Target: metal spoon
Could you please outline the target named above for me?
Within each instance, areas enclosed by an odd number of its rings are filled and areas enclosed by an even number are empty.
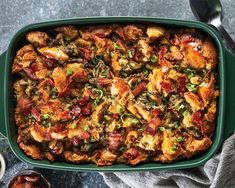
[[[218,0],[190,0],[190,6],[194,15],[197,19],[201,21],[212,25],[216,27],[220,33],[226,44],[228,48],[230,48],[233,53],[235,54],[235,43],[233,40],[224,28],[221,21],[223,17],[223,12],[221,2]]]

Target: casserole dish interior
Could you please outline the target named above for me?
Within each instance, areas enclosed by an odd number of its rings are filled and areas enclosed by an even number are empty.
[[[5,61],[4,84],[4,118],[6,129],[6,133],[12,150],[19,159],[36,167],[66,170],[89,171],[127,171],[172,169],[187,168],[198,166],[210,158],[216,151],[220,145],[222,139],[224,115],[225,97],[225,77],[223,77],[225,70],[225,60],[223,46],[220,38],[214,29],[200,22],[184,21],[152,18],[134,17],[106,17],[104,18],[84,18],[78,19],[60,20],[29,25],[17,32],[10,44],[7,52]],[[167,28],[194,28],[198,29],[210,37],[213,41],[217,48],[219,60],[218,69],[219,74],[218,77],[218,86],[220,91],[220,95],[218,101],[218,108],[215,132],[213,139],[213,145],[205,152],[190,159],[176,162],[170,164],[152,163],[143,164],[133,167],[122,164],[116,164],[112,166],[102,167],[98,167],[93,164],[73,164],[62,162],[57,162],[51,163],[45,160],[36,161],[26,156],[20,149],[16,141],[17,137],[17,129],[14,120],[14,108],[13,85],[14,78],[12,77],[11,72],[12,63],[17,49],[23,44],[25,39],[24,35],[29,31],[38,29],[42,31],[52,27],[63,25],[74,25],[78,27],[84,25],[105,24],[109,24],[111,23],[140,23],[161,25]]]

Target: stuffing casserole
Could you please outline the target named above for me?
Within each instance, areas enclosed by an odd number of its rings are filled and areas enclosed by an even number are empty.
[[[23,47],[16,52],[11,73],[15,76],[14,89],[16,99],[15,120],[18,127],[18,136],[17,141],[20,147],[26,154],[34,159],[47,159],[51,161],[65,161],[73,163],[85,163],[92,162],[100,166],[111,165],[115,163],[123,163],[135,165],[141,162],[157,161],[162,162],[170,162],[190,157],[207,149],[211,146],[215,123],[216,113],[216,99],[219,93],[216,87],[216,64],[218,63],[217,50],[210,39],[195,29],[173,29],[152,25],[122,25],[115,24],[111,25],[99,25],[78,27],[70,26],[63,26],[45,31],[32,31],[26,34],[27,41]]]

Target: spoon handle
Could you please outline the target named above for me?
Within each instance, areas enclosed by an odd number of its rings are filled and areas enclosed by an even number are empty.
[[[230,49],[233,54],[235,54],[235,43],[228,33],[221,24],[219,27],[217,27],[222,37],[225,41],[225,43],[229,49]]]

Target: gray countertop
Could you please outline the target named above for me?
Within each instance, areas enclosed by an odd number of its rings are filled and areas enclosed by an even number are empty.
[[[191,12],[188,0],[92,0],[40,0],[42,1],[34,0],[0,0],[0,54],[6,50],[9,42],[16,31],[28,24],[47,20],[56,19],[75,17],[104,16],[150,16],[172,18],[180,19],[195,20]],[[36,169],[41,172],[47,177],[54,187],[94,187],[92,188],[100,187],[104,188],[108,186],[104,182],[102,177],[99,173],[91,172],[82,173],[80,172],[70,172],[42,169]],[[21,162],[20,162],[11,151],[7,143],[7,140],[0,135],[0,154],[2,152],[7,162],[7,168],[6,173],[2,180],[0,180],[0,187],[6,187],[6,184],[10,178],[12,176],[17,172],[26,168],[33,168]],[[235,5],[234,0],[221,0],[224,10],[224,16],[223,23],[225,27],[235,40]]]

